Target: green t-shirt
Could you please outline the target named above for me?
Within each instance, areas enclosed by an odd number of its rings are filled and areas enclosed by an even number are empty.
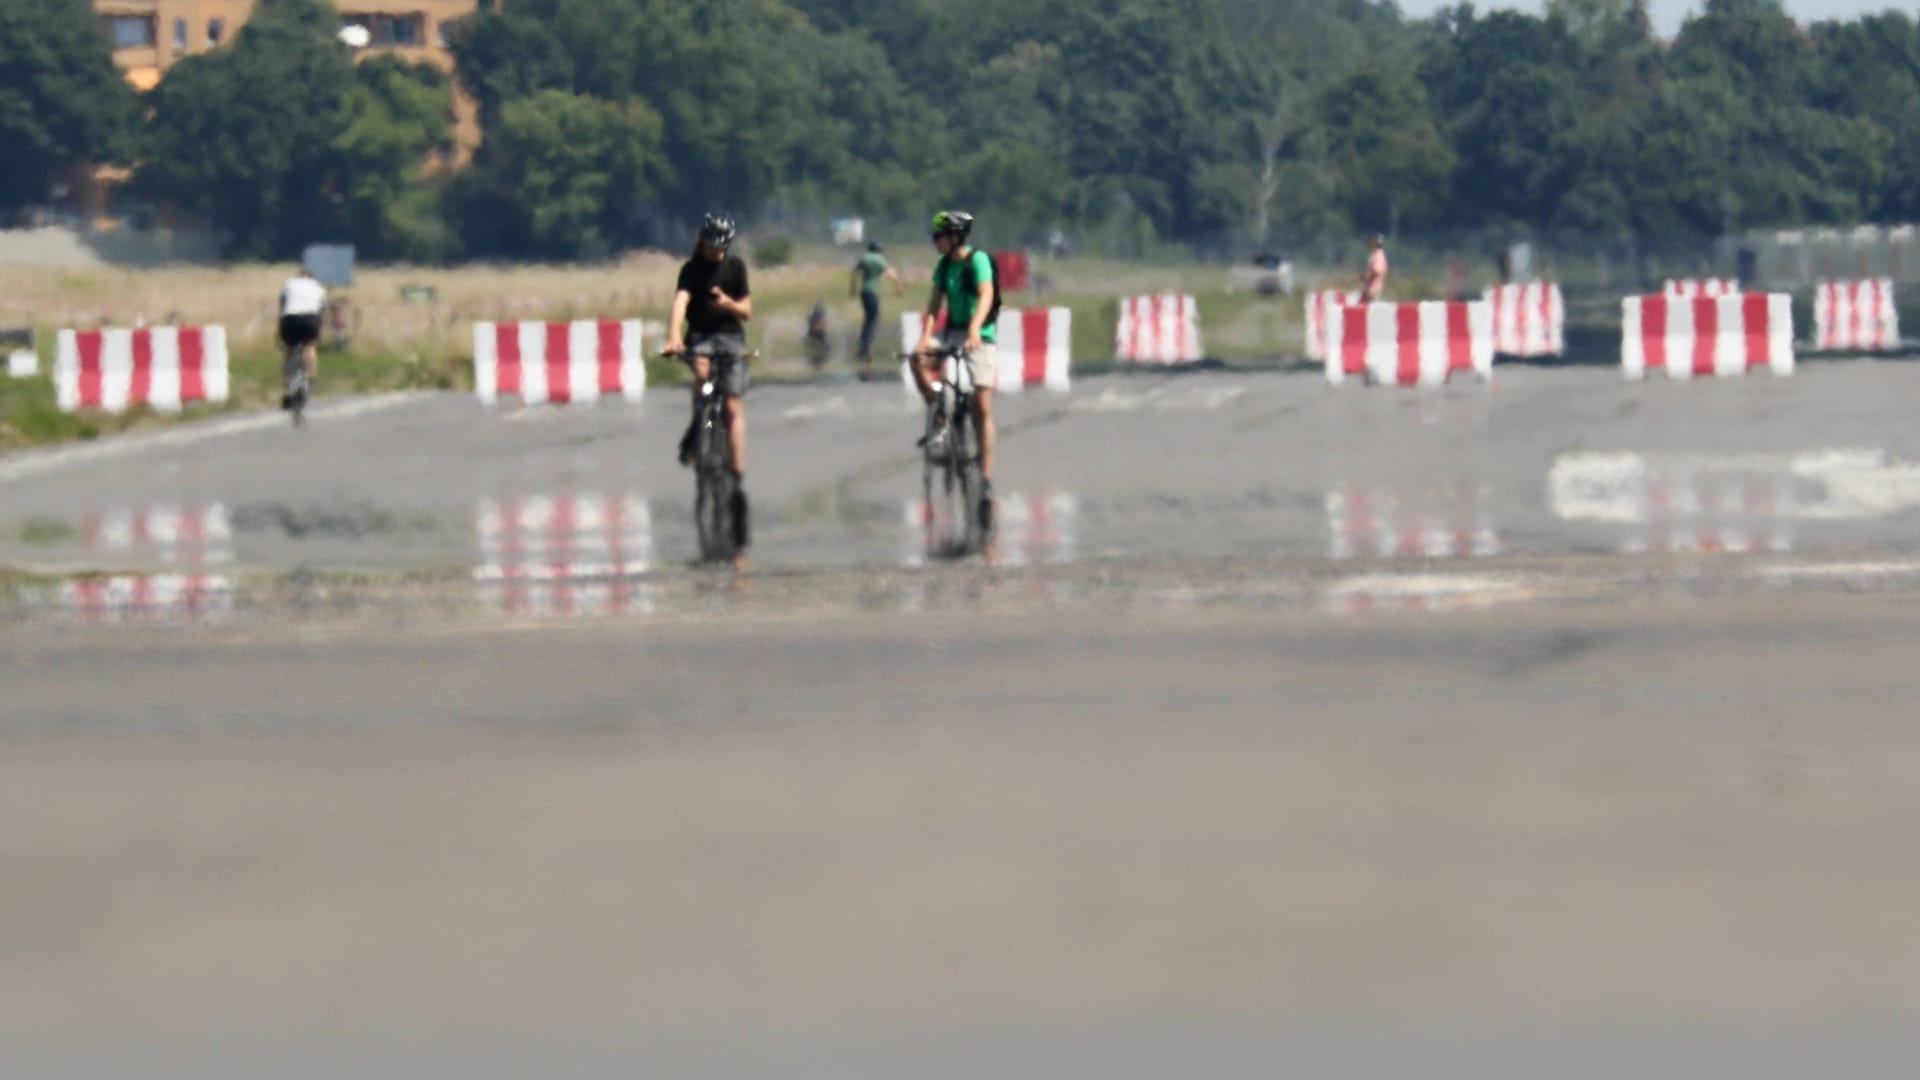
[[[970,283],[964,268],[949,258],[942,258],[935,266],[933,279],[936,287],[945,292],[947,298],[949,327],[957,331],[964,331],[970,324],[979,300],[977,289],[979,281],[992,281],[992,262],[986,251],[973,249],[968,257],[973,269],[973,279]],[[996,327],[990,324],[982,328],[982,341],[996,342]]]
[[[858,261],[857,268],[861,274],[860,291],[864,293],[878,294],[880,282],[888,270],[888,263],[880,253],[869,252],[862,255]]]

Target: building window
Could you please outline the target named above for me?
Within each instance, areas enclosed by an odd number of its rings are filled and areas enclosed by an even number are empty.
[[[216,45],[220,44],[224,34],[224,19],[214,18],[209,21],[207,29],[207,37],[209,45]]]
[[[103,17],[104,27],[115,49],[119,49],[155,46],[157,39],[156,22],[154,16],[126,15],[114,15]]]
[[[419,46],[425,44],[424,15],[416,13],[409,15],[397,15],[388,17],[387,22],[389,43],[400,46]]]
[[[356,25],[365,27],[370,32],[370,44],[375,47],[386,46],[416,47],[425,45],[427,40],[427,21],[424,13],[388,14],[342,12],[341,26]]]
[[[173,24],[172,47],[176,50],[185,51],[188,46],[188,25],[185,19],[176,19]]]

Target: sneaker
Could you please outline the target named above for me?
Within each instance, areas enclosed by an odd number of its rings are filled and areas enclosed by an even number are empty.
[[[690,423],[678,445],[677,458],[679,464],[684,467],[690,466],[694,463],[695,449],[696,426]]]

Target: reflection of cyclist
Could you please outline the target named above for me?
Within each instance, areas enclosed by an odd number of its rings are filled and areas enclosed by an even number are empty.
[[[317,342],[320,335],[322,313],[326,306],[326,290],[304,264],[298,273],[283,284],[279,308],[279,338],[288,353],[299,351],[310,389],[317,374]],[[288,397],[283,395],[282,408],[289,408],[291,403]]]
[[[747,269],[742,260],[728,253],[736,232],[732,217],[718,212],[706,215],[693,253],[680,270],[668,325],[668,339],[663,351],[670,355],[686,353],[694,374],[692,398],[696,416],[679,444],[679,462],[691,464],[702,384],[712,375],[721,396],[728,429],[729,464],[737,476],[744,473],[746,429],[742,399],[748,387],[747,350],[743,324],[753,315]],[[713,357],[720,356],[718,371],[712,371]]]
[[[903,295],[903,286],[899,274],[890,266],[882,253],[884,248],[880,242],[875,241],[869,244],[867,251],[858,261],[851,274],[850,291],[857,296],[862,304],[864,319],[859,340],[858,353],[862,379],[870,377],[872,372],[871,346],[878,326],[880,315],[879,283],[884,278],[893,284],[897,296]]]
[[[974,387],[973,401],[980,438],[983,499],[990,499],[997,437],[992,417],[993,388],[997,385],[997,352],[994,314],[996,284],[989,255],[968,245],[974,218],[962,211],[941,211],[932,218],[932,240],[941,256],[934,269],[932,289],[912,374],[923,397],[931,403],[935,393],[928,367],[935,349],[933,329],[944,308],[948,319],[945,347],[965,349]]]

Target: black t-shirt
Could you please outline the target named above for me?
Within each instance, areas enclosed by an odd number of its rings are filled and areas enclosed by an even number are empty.
[[[697,254],[682,265],[675,290],[690,293],[688,309],[688,331],[690,335],[743,334],[744,329],[740,319],[719,309],[713,304],[711,291],[715,286],[735,301],[747,299],[750,295],[746,264],[737,256],[730,254],[718,262]]]

